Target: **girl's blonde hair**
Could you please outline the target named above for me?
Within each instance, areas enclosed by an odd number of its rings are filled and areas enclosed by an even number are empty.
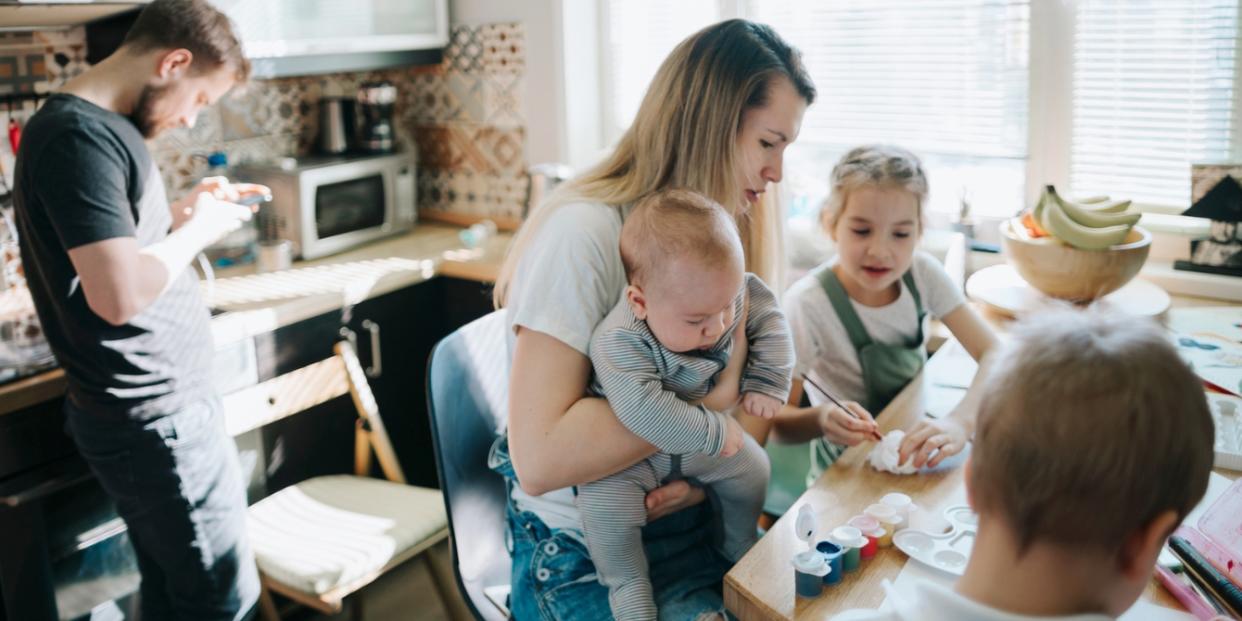
[[[820,220],[825,230],[830,233],[834,230],[841,216],[850,192],[866,187],[904,190],[916,197],[919,229],[923,228],[924,208],[929,192],[929,184],[920,159],[911,152],[898,146],[873,144],[856,147],[845,154],[832,169],[830,194],[821,209]]]
[[[686,188],[700,193],[723,205],[737,220],[749,269],[770,282],[778,281],[783,260],[778,246],[782,229],[778,206],[767,197],[752,209],[744,203],[743,190],[736,176],[735,146],[744,111],[766,106],[773,81],[786,78],[809,105],[817,93],[801,62],[800,54],[767,26],[736,19],[708,26],[680,43],[660,66],[641,104],[634,121],[609,157],[581,176],[563,185],[532,211],[514,239],[499,273],[493,297],[497,307],[503,307],[517,266],[531,240],[559,207],[576,201],[599,202],[617,207],[632,204],[650,193],[669,188]]]

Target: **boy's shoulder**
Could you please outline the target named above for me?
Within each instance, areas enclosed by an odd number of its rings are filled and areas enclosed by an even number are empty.
[[[919,580],[900,589],[894,587],[886,580],[884,584],[887,597],[882,609],[860,609],[845,611],[831,618],[832,621],[1111,621],[1112,617],[1099,614],[1086,614],[1052,617],[1033,617],[1011,613],[989,607],[960,594],[948,587],[926,580]]]

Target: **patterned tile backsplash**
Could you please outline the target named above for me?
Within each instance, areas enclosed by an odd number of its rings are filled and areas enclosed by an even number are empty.
[[[441,212],[460,220],[491,218],[510,225],[522,219],[527,189],[526,130],[522,109],[525,65],[525,30],[520,23],[454,26],[441,64],[375,71],[253,81],[201,113],[194,126],[164,133],[149,144],[172,198],[186,192],[207,170],[203,155],[213,151],[225,151],[232,164],[314,152],[318,127],[318,99],[325,95],[350,95],[364,82],[386,80],[397,86],[400,94],[394,112],[400,149],[418,153],[419,211],[428,216]],[[50,91],[85,69],[85,32],[80,28],[62,32],[0,33],[0,93]],[[11,183],[13,158],[7,143],[0,146],[0,164]],[[23,111],[13,111],[21,122],[33,112],[33,103]],[[0,127],[8,122],[9,112],[0,108]]]

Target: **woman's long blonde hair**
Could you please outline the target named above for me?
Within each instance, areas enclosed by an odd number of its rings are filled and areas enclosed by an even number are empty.
[[[631,204],[650,193],[669,188],[683,188],[697,191],[719,202],[733,213],[742,237],[748,270],[775,284],[784,261],[779,248],[782,226],[778,208],[768,192],[754,209],[745,204],[736,171],[735,150],[743,112],[767,105],[772,81],[787,78],[808,104],[813,102],[816,90],[801,63],[800,54],[767,26],[736,19],[709,26],[682,41],[659,67],[633,122],[609,157],[592,169],[560,187],[532,211],[514,239],[498,275],[494,296],[495,306],[503,308],[516,268],[528,245],[556,209],[571,202],[587,201],[619,206]]]

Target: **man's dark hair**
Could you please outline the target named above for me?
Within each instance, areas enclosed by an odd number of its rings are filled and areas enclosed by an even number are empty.
[[[225,66],[233,68],[237,83],[245,82],[249,78],[251,67],[244,55],[230,19],[206,0],[154,0],[143,9],[122,43],[137,53],[151,50],[184,48],[194,54],[190,71],[200,75]]]

